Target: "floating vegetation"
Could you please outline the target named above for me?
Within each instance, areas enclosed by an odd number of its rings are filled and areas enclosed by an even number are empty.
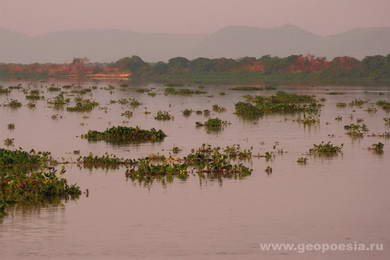
[[[154,92],[148,92],[148,95],[152,97],[155,97],[157,94]]]
[[[193,111],[192,109],[186,109],[182,111],[183,115],[183,116],[187,117],[191,116],[191,115]]]
[[[230,88],[230,90],[243,91],[260,91],[265,89],[262,87],[245,86],[240,86],[242,87],[238,87]]]
[[[346,125],[345,124],[344,129],[347,130],[346,134],[352,137],[363,137],[368,131],[368,129],[366,125],[364,124],[358,124],[360,123],[355,124],[351,123],[353,124]]]
[[[2,86],[0,86],[0,95],[7,95],[11,93],[11,90],[7,88],[5,88]]]
[[[368,107],[368,108],[363,111],[365,111],[369,113],[376,113],[377,112],[377,108],[373,107]]]
[[[377,101],[376,105],[380,107],[384,110],[386,111],[390,111],[390,102],[382,100],[378,101]]]
[[[272,174],[273,170],[272,167],[268,166],[267,167],[265,170],[265,171],[268,175]]]
[[[136,99],[134,97],[132,100],[131,98],[130,105],[131,107],[136,108],[140,106],[141,105],[143,104]]]
[[[343,108],[347,107],[347,103],[343,102],[340,102],[335,105],[339,108]]]
[[[166,83],[165,86],[170,87],[181,87],[185,85],[181,83],[177,83],[171,82],[170,83]]]
[[[371,150],[376,153],[378,154],[382,154],[384,151],[384,144],[380,142],[378,143],[372,144],[369,148],[369,150]]]
[[[166,111],[158,111],[156,115],[154,117],[155,120],[166,121],[175,119],[174,118],[174,117]]]
[[[383,119],[385,123],[385,125],[390,126],[390,118],[388,117],[384,118]]]
[[[90,131],[86,134],[81,136],[89,141],[104,141],[108,143],[115,144],[143,143],[144,142],[159,142],[163,140],[167,135],[161,130],[157,130],[153,128],[150,130],[144,130],[137,127],[135,128],[122,126],[118,126],[107,129],[103,132],[95,131]]]
[[[126,176],[132,180],[146,184],[150,184],[156,180],[164,184],[172,182],[176,178],[183,180],[187,179],[191,173],[195,173],[201,178],[205,178],[222,180],[224,178],[230,178],[241,179],[251,174],[253,170],[241,164],[243,161],[251,159],[251,150],[242,150],[239,145],[229,146],[225,148],[217,147],[213,147],[203,144],[199,149],[192,149],[191,153],[182,158],[164,157],[158,157],[159,160],[154,160],[150,157],[142,158],[135,161],[126,172]],[[237,161],[241,162],[235,163]]]
[[[341,116],[336,116],[335,120],[338,121],[342,121],[343,117]]]
[[[182,150],[182,149],[176,146],[175,145],[172,149],[172,153],[177,154],[181,152]]]
[[[224,121],[218,118],[211,118],[204,122],[205,123],[196,122],[196,126],[198,127],[202,127],[204,126],[207,130],[209,132],[218,132],[223,130],[223,128],[229,123],[226,121]]]
[[[75,185],[69,185],[66,179],[59,177],[55,168],[50,167],[52,160],[49,153],[36,152],[34,151],[26,152],[22,150],[9,150],[0,148],[0,207],[4,214],[6,208],[18,203],[41,203],[50,202],[56,199],[76,199],[81,193],[79,186]],[[59,174],[64,174],[64,170]]]
[[[297,163],[300,164],[307,164],[308,158],[306,157],[301,157],[297,159]]]
[[[53,99],[48,101],[48,104],[54,105],[55,110],[56,109],[60,109],[64,107],[64,106],[70,102],[70,100],[69,98],[65,98],[63,94],[61,93]]]
[[[7,128],[10,130],[14,130],[15,128],[15,124],[13,123],[11,123],[7,125]]]
[[[78,165],[79,165],[85,168],[92,169],[96,168],[111,169],[117,169],[121,166],[126,166],[134,164],[134,161],[130,159],[126,159],[120,158],[114,155],[111,155],[107,153],[102,156],[96,156],[91,153],[87,156],[79,157],[77,160]]]
[[[325,94],[330,95],[343,95],[346,93],[344,92],[328,92]]]
[[[122,113],[121,112],[121,116],[123,116],[127,118],[129,118],[133,117],[133,112],[131,111],[126,111]]]
[[[281,91],[279,91],[274,95],[266,97],[262,96],[246,96],[248,103],[244,102],[240,102],[235,105],[236,114],[244,118],[251,119],[256,119],[264,114],[279,113],[300,113],[315,114],[319,112],[320,104],[318,104],[314,97],[311,96],[292,94]]]
[[[309,115],[303,114],[303,118],[299,118],[298,117],[297,122],[304,125],[312,125],[319,124],[320,122],[320,118],[314,115]]]
[[[368,101],[360,99],[355,99],[349,103],[349,106],[356,106],[360,107],[367,103],[368,103]]]
[[[49,93],[50,92],[54,92],[61,91],[61,88],[57,87],[52,87],[54,86],[48,88]]]
[[[261,117],[264,113],[258,108],[250,103],[242,102],[237,102],[239,103],[235,104],[235,114],[245,119],[249,119],[249,120],[253,119],[257,119]]]
[[[186,95],[203,94],[207,94],[207,92],[198,90],[184,89],[177,89],[170,87],[171,88],[166,88],[164,92],[165,95]]]
[[[39,90],[31,90],[29,94],[24,97],[28,100],[34,101],[39,100],[45,98],[41,96],[40,97],[40,93]]]
[[[367,136],[372,137],[376,137],[385,138],[387,138],[385,139],[390,138],[390,132],[386,132],[382,133],[374,133]]]
[[[71,93],[80,95],[84,95],[91,92],[93,90],[89,88],[84,88],[82,89],[73,89],[71,92]]]
[[[314,147],[309,150],[309,154],[311,155],[318,156],[322,156],[327,157],[336,156],[342,153],[343,144],[342,144],[339,146],[335,145],[330,142],[326,143],[325,142],[321,142],[319,145],[315,144],[312,146]]]
[[[6,138],[4,141],[4,145],[7,146],[13,146],[14,144],[14,138]]]
[[[214,105],[213,105],[212,109],[214,112],[221,113],[226,111],[226,108],[223,107],[216,104]]]
[[[12,109],[17,109],[21,107],[22,107],[22,103],[21,103],[17,100],[12,99],[10,102],[5,105],[6,106],[10,107]]]
[[[97,102],[89,100],[89,99],[76,98],[75,101],[76,102],[75,106],[71,107],[67,107],[67,111],[70,112],[90,112],[96,107],[99,105]]]

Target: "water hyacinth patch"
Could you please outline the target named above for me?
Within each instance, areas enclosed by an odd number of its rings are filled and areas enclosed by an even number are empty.
[[[164,111],[158,111],[156,115],[154,117],[155,120],[164,121],[172,120],[175,118],[170,114],[168,113],[170,112]]]
[[[69,185],[65,179],[59,176],[56,169],[48,166],[55,164],[49,153],[45,152],[37,152],[33,151],[27,152],[20,149],[14,150],[0,149],[0,206],[3,215],[6,207],[19,203],[42,203],[49,202],[54,199],[73,199],[78,197],[81,193],[80,188],[76,185]],[[62,170],[60,174],[65,173]]]
[[[309,150],[309,154],[311,155],[318,156],[322,156],[327,157],[336,156],[342,153],[343,144],[342,144],[339,146],[335,145],[330,142],[326,143],[325,142],[321,142],[319,145],[315,144],[312,146],[314,147]]]
[[[347,125],[344,126],[345,131],[346,130],[347,130],[346,134],[352,137],[363,137],[368,131],[368,129],[366,125],[364,124],[352,124],[354,123]]]
[[[182,158],[164,157],[159,157],[159,161],[153,160],[149,157],[138,159],[126,172],[126,176],[132,180],[142,183],[149,184],[156,180],[163,183],[172,182],[174,178],[184,180],[188,178],[190,173],[195,173],[201,178],[217,179],[228,178],[235,178],[240,179],[250,175],[252,170],[242,164],[242,161],[250,160],[252,157],[252,153],[251,149],[241,149],[240,145],[229,146],[222,148],[203,144],[199,149],[192,149],[191,153]],[[239,161],[239,163],[233,163]]]
[[[89,100],[89,99],[76,98],[75,100],[76,104],[72,107],[67,107],[67,111],[70,112],[90,112],[96,107],[99,105],[97,102]]]
[[[240,116],[247,119],[256,119],[260,117],[264,114],[279,113],[285,114],[286,113],[304,113],[317,114],[319,111],[321,105],[311,96],[292,94],[281,91],[278,91],[275,95],[269,96],[246,96],[248,102],[240,102],[235,105],[236,112],[235,113]]]
[[[144,130],[137,127],[133,128],[133,127],[118,126],[107,129],[103,132],[95,131],[90,131],[86,134],[81,136],[89,141],[104,141],[108,143],[115,144],[128,144],[133,143],[154,142],[158,142],[162,141],[167,135],[161,130],[157,130],[153,128],[150,130]]]

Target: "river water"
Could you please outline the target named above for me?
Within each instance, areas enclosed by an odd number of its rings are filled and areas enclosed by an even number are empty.
[[[390,145],[387,139],[376,137],[367,137],[357,140],[345,135],[344,125],[363,119],[371,133],[390,131],[382,119],[390,115],[378,107],[376,114],[363,111],[378,100],[390,100],[390,87],[285,86],[279,90],[325,98],[320,125],[305,127],[295,121],[297,115],[268,115],[255,122],[243,121],[233,114],[235,104],[248,94],[271,95],[276,91],[230,91],[231,86],[206,86],[203,90],[209,94],[188,96],[164,96],[164,86],[157,85],[120,87],[118,83],[109,83],[116,87],[110,93],[107,82],[80,82],[82,88],[98,86],[84,96],[96,100],[108,109],[96,109],[90,113],[72,113],[49,108],[46,101],[38,101],[36,109],[28,109],[22,90],[13,90],[10,96],[0,96],[0,103],[5,104],[11,97],[19,100],[25,105],[16,111],[0,106],[0,143],[6,138],[15,138],[15,147],[52,152],[55,158],[77,159],[73,151],[80,150],[80,155],[109,153],[128,158],[136,158],[155,153],[168,154],[174,145],[184,150],[178,155],[183,155],[204,143],[222,146],[238,144],[245,148],[253,147],[254,153],[263,153],[277,147],[286,151],[268,162],[263,158],[254,158],[250,164],[254,170],[252,175],[241,180],[227,179],[220,181],[207,180],[192,176],[185,181],[176,180],[166,185],[157,182],[150,185],[143,185],[126,179],[124,170],[87,170],[70,164],[65,175],[70,183],[78,183],[83,190],[89,189],[89,197],[84,194],[76,201],[64,201],[58,205],[11,208],[0,223],[0,259],[390,259]],[[101,130],[117,125],[138,126],[145,129],[154,128],[163,130],[168,136],[162,143],[114,146],[102,142],[91,143],[79,137],[90,129]],[[356,243],[383,243],[384,251],[348,251],[320,252],[266,251],[261,249],[260,243]],[[195,121],[204,121],[205,117],[194,113],[186,119],[180,112],[186,108],[197,110],[210,109],[215,103],[228,109],[219,115],[212,111],[212,117],[217,116],[231,123],[221,133],[211,134],[195,126]],[[342,156],[324,159],[309,157],[307,165],[300,165],[295,161],[320,141],[330,141],[335,144],[344,144]],[[134,97],[143,103],[135,110],[119,104],[108,104],[112,100]],[[356,98],[369,100],[362,108],[355,107],[337,108],[336,102],[349,102]],[[47,99],[59,94],[46,92],[48,83],[36,83],[22,82],[22,86],[42,90]],[[152,115],[159,110],[169,111],[174,117],[174,121],[155,121]],[[385,143],[384,153],[380,156],[367,149],[372,143]],[[149,88],[158,94],[154,97],[136,92],[137,88]],[[124,110],[132,110],[134,115],[130,120],[120,115]],[[8,123],[15,123],[16,129],[11,131],[6,128]],[[18,82],[0,82],[5,88]],[[274,168],[271,175],[264,171],[267,166]],[[328,95],[335,91],[345,93],[342,95]],[[60,115],[56,121],[51,118],[54,113]],[[339,115],[343,117],[342,122],[334,119]],[[52,82],[61,87],[65,82]]]

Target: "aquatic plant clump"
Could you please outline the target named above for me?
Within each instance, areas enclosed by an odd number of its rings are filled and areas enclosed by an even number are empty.
[[[9,103],[8,103],[5,105],[13,109],[17,109],[21,107],[22,107],[22,103],[21,103],[17,100],[12,99]]]
[[[376,143],[370,146],[369,149],[370,150],[371,150],[378,154],[382,154],[384,151],[384,144],[380,142],[378,143]]]
[[[177,89],[170,87],[168,88],[166,88],[164,92],[165,95],[180,95],[187,96],[197,94],[205,94],[208,92],[198,90],[184,89]]]
[[[346,134],[352,137],[363,137],[368,131],[368,129],[366,125],[364,124],[349,124],[351,125],[346,125],[345,124],[344,129],[347,130]]]
[[[386,111],[390,111],[390,102],[382,100],[378,101],[377,101],[376,105],[380,107],[384,110]]]
[[[0,207],[4,215],[5,208],[17,203],[37,203],[48,202],[58,198],[60,199],[77,198],[81,193],[79,186],[75,185],[69,185],[66,179],[58,176],[56,168],[49,167],[53,161],[50,156],[50,153],[44,152],[38,152],[32,151],[28,152],[21,150],[12,150],[0,149]],[[63,170],[60,174],[64,174]]]
[[[203,127],[203,126],[210,132],[218,132],[222,130],[228,123],[227,121],[224,121],[218,118],[211,118],[204,122],[205,123],[196,122],[196,126],[199,127]]]
[[[67,111],[70,112],[90,112],[96,107],[99,105],[97,102],[86,99],[76,98],[76,102],[75,106],[71,107],[67,107]]]
[[[251,103],[241,102],[237,102],[239,103],[235,104],[235,114],[245,119],[257,119],[264,115],[263,111],[262,111]]]
[[[252,170],[242,164],[242,161],[250,160],[252,157],[252,149],[243,149],[238,145],[228,146],[225,148],[217,147],[213,147],[203,144],[200,148],[192,150],[190,154],[183,158],[163,157],[159,156],[157,160],[153,160],[153,157],[148,157],[136,160],[134,164],[130,166],[125,175],[132,180],[147,184],[152,183],[155,179],[163,183],[171,182],[176,178],[183,180],[187,179],[190,173],[195,172],[201,178],[217,179],[228,178],[234,178],[241,179],[251,174]],[[238,163],[232,163],[235,161],[241,161]]]
[[[130,127],[120,126],[116,126],[118,127],[113,127],[106,130],[102,132],[96,131],[90,131],[86,134],[81,136],[89,141],[104,141],[108,143],[115,144],[127,144],[132,143],[153,142],[159,142],[163,140],[167,135],[161,130],[157,130],[153,128],[150,130],[144,130],[137,127],[136,128]]]
[[[85,168],[91,169],[96,168],[112,169],[116,169],[122,166],[130,165],[134,164],[134,161],[130,159],[126,159],[120,158],[114,155],[107,154],[107,153],[102,156],[96,156],[91,153],[87,156],[81,156],[77,159],[77,163]]]
[[[330,142],[326,143],[325,142],[321,142],[319,145],[315,144],[312,146],[314,147],[309,150],[309,154],[317,156],[323,156],[327,157],[336,156],[342,153],[343,144],[342,144],[339,146],[335,145]]]
[[[304,113],[317,114],[319,111],[321,105],[311,96],[292,94],[281,91],[278,91],[275,95],[269,96],[247,96],[248,102],[240,102],[235,105],[236,114],[244,118],[251,118],[255,119],[259,117],[264,114],[279,113]]]
[[[175,118],[170,114],[168,113],[170,112],[164,111],[158,111],[154,118],[155,120],[164,121],[172,120]]]

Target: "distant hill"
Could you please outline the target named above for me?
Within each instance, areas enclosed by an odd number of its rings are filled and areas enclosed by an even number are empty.
[[[342,33],[328,36],[320,36],[291,25],[284,26],[267,29],[243,26],[229,26],[211,34],[163,34],[141,33],[119,30],[82,30],[55,32],[33,37],[0,29],[0,62],[16,62],[21,63],[44,62],[69,62],[75,57],[89,57],[92,61],[103,62],[110,62],[126,56],[138,55],[147,61],[167,60],[173,57],[181,56],[189,58],[204,57],[214,58],[219,57],[226,57],[237,58],[247,56],[259,57],[264,55],[281,56],[306,53],[332,58],[338,56],[349,56],[359,58],[369,55],[390,53],[390,28],[372,28],[356,29]]]

